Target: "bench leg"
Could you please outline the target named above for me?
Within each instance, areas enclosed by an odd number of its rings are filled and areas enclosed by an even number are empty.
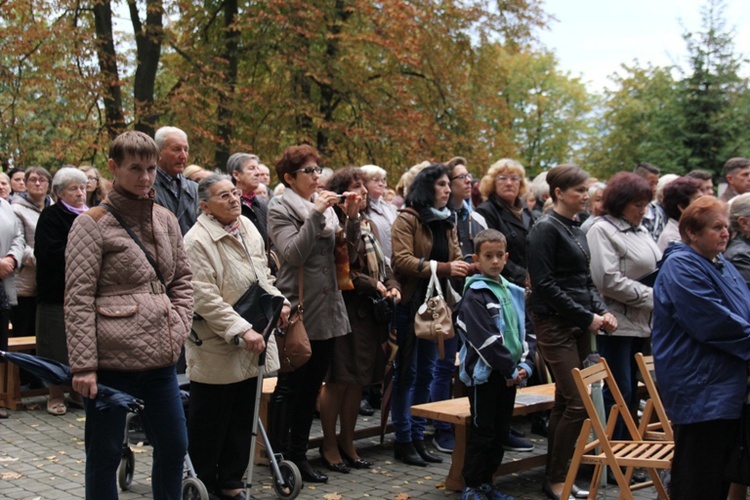
[[[446,490],[457,491],[462,491],[464,487],[464,480],[462,474],[466,449],[468,433],[468,427],[465,425],[455,425],[455,444],[452,456],[452,462],[445,483]]]
[[[20,379],[20,371],[17,365],[10,363],[5,363],[9,365],[8,370],[7,386],[6,407],[12,410],[18,410],[23,408],[21,396]]]

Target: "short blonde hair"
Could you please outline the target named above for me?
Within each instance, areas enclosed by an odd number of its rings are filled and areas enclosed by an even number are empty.
[[[479,190],[484,200],[488,199],[491,194],[495,192],[495,180],[498,175],[505,173],[515,174],[521,177],[518,196],[522,198],[527,191],[525,170],[522,164],[516,160],[504,158],[490,166],[486,174],[481,178]]]

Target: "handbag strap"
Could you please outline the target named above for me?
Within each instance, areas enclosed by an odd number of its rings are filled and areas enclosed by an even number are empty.
[[[166,287],[166,282],[154,259],[134,232],[119,214],[110,205],[102,203],[100,206],[109,212],[118,222],[144,253],[149,263],[153,268],[159,281]]]
[[[304,275],[303,266],[300,266],[298,280],[299,284],[298,293],[299,297],[298,304],[298,313],[302,313],[304,309],[303,304],[303,287]]]
[[[425,297],[425,302],[431,298],[435,295],[443,296],[443,292],[437,274],[437,261],[431,259],[430,263],[431,275],[430,280],[428,284],[427,291]]]

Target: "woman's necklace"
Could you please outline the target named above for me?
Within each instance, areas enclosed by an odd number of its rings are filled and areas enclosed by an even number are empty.
[[[571,229],[564,223],[552,215],[549,217],[556,222],[565,229],[570,237],[576,244],[585,256],[588,265],[590,265],[590,259],[591,261],[590,255],[581,244],[575,236]]]

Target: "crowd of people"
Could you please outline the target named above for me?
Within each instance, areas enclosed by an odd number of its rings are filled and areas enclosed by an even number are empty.
[[[71,365],[72,386],[49,386],[48,413],[59,416],[80,405],[86,412],[86,498],[117,499],[116,475],[126,418],[124,411],[101,412],[93,403],[99,381],[144,400],[143,427],[154,450],[152,486],[155,499],[179,498],[185,452],[213,498],[245,500],[243,475],[248,463],[260,354],[267,351],[265,370],[274,373],[281,365],[275,336],[266,339],[232,307],[253,286],[285,299],[278,326],[283,331],[293,312],[302,309],[312,356],[303,366],[279,374],[268,415],[272,448],[296,464],[305,482],[327,482],[329,472],[344,474],[373,466],[355,448],[354,431],[358,415],[378,405],[386,368],[389,326],[397,331],[390,399],[394,457],[407,465],[427,467],[455,449],[455,436],[449,424],[436,422],[431,445],[425,419],[410,415],[412,405],[450,398],[456,360],[471,403],[472,424],[463,474],[466,500],[504,499],[491,480],[506,451],[534,448],[510,424],[517,387],[555,381],[555,397],[552,412],[532,416],[532,431],[548,437],[548,452],[542,489],[550,499],[559,499],[586,412],[570,370],[584,367],[593,351],[605,358],[633,415],[639,407],[635,353],[654,353],[657,381],[676,435],[670,488],[673,499],[744,498],[745,488],[724,476],[739,440],[740,417],[747,392],[750,340],[750,160],[732,157],[723,168],[727,188],[716,198],[711,174],[700,170],[676,177],[646,162],[601,182],[574,164],[558,165],[530,180],[522,163],[505,157],[483,170],[461,157],[413,166],[389,190],[386,170],[376,165],[330,169],[321,167],[321,154],[308,144],[288,147],[274,164],[278,186],[271,191],[271,170],[254,154],[237,152],[216,172],[189,163],[189,136],[176,127],[161,127],[153,137],[128,131],[111,142],[106,176],[92,166],[65,166],[53,174],[38,166],[0,173],[0,343],[7,344],[8,335],[37,337],[38,354]],[[436,281],[454,315],[456,335],[440,343],[417,336],[415,320]],[[324,435],[318,454],[327,471],[316,470],[307,459],[310,428],[318,411]],[[191,384],[188,416],[182,407],[176,373],[184,370]],[[613,439],[631,439],[621,421],[613,429]],[[572,496],[583,499],[589,492],[574,485]],[[614,400],[604,389],[605,411]]]

